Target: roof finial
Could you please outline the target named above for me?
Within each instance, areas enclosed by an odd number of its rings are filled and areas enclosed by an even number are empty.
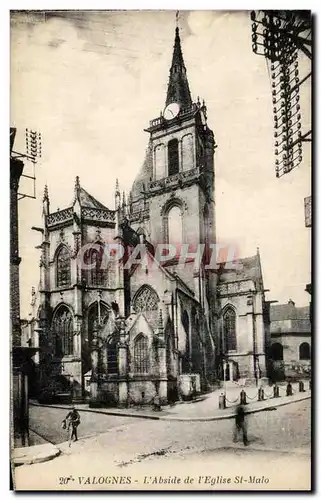
[[[176,13],[176,30],[180,29],[179,28],[179,10],[177,10]]]
[[[80,183],[79,176],[76,176],[75,180],[74,193],[74,201],[75,203],[78,198],[78,196],[80,188]]]
[[[45,184],[44,189],[43,201],[49,201],[49,197],[48,188],[47,184]]]
[[[119,187],[119,181],[117,177],[116,179],[115,192],[118,193],[120,192]]]

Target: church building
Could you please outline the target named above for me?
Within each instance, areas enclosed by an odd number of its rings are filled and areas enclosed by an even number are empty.
[[[253,256],[238,260],[237,265],[224,262],[214,266],[209,265],[208,251],[216,244],[214,155],[216,146],[213,131],[209,128],[206,103],[192,100],[182,53],[179,31],[176,27],[174,47],[164,110],[157,118],[151,120],[146,130],[149,138],[145,159],[127,198],[121,195],[117,182],[115,193],[115,205],[111,210],[87,192],[77,176],[69,207],[51,213],[47,186],[44,193],[39,292],[33,303],[36,326],[33,331],[34,343],[41,348],[37,360],[41,391],[71,391],[74,401],[89,400],[92,404],[121,405],[149,404],[157,394],[162,404],[186,398],[211,388],[220,380],[256,379],[266,376],[266,351],[265,298],[259,251]],[[122,259],[106,258],[107,245],[122,248]],[[195,258],[201,248],[206,249],[200,259]]]

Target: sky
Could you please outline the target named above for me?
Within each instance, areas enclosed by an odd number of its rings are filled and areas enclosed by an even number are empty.
[[[39,251],[35,247],[40,244],[41,236],[30,228],[41,224],[43,185],[48,184],[52,212],[71,205],[75,176],[79,175],[81,185],[105,205],[114,209],[114,187],[117,176],[121,189],[128,192],[143,162],[149,134],[143,130],[164,108],[176,26],[175,11],[70,11],[66,13],[12,13],[11,18],[11,126],[17,127],[15,150],[25,152],[24,128],[36,129],[42,133],[42,158],[36,168],[36,199],[25,198],[19,202],[21,317],[26,317],[30,313],[31,288],[39,283]],[[299,167],[277,180],[275,176],[272,102],[270,80],[265,59],[252,53],[251,43],[251,23],[248,12],[180,11],[179,22],[182,47],[192,98],[204,98],[208,109],[208,124],[215,134],[216,216],[218,241],[236,245],[242,258],[254,254],[259,246],[267,299],[285,303],[291,298],[299,306],[308,305],[310,298],[304,288],[310,281],[311,230],[304,226],[304,198],[311,194],[310,142],[303,145],[303,161]],[[310,79],[301,87],[302,131],[310,129]],[[301,77],[309,71],[309,61],[303,56],[300,60]],[[21,192],[32,193],[32,182],[24,179],[21,186]],[[31,165],[26,165],[24,173],[31,173]]]

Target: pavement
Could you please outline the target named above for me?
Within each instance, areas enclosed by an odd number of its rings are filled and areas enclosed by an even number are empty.
[[[78,411],[83,412],[135,418],[153,420],[191,422],[210,421],[232,419],[235,415],[235,407],[239,399],[240,387],[228,387],[226,394],[227,408],[223,410],[218,408],[219,397],[223,390],[220,390],[201,396],[194,400],[186,402],[182,402],[172,406],[167,406],[159,412],[153,412],[150,408],[130,409],[120,409],[91,408],[87,405],[75,405]],[[298,385],[293,383],[293,396],[285,396],[285,386],[280,386],[280,398],[272,398],[272,388],[265,388],[265,401],[257,401],[257,387],[246,387],[247,400],[246,411],[249,414],[272,410],[278,407],[305,400],[311,398],[311,391],[298,392]],[[15,449],[12,455],[14,464],[17,465],[38,463],[50,460],[58,456],[61,452],[65,453],[67,450],[66,442],[58,447],[50,443],[34,446]],[[71,407],[67,405],[41,405],[35,402],[31,405],[44,407],[64,409],[68,410]],[[308,387],[307,382],[304,387]]]
[[[43,462],[51,460],[56,457],[61,453],[60,449],[49,443],[29,447],[15,448],[12,452],[12,461],[15,466],[22,465],[29,465]]]
[[[188,483],[187,487],[191,489],[215,490],[239,488],[246,489],[248,484],[251,488],[278,490],[301,490],[309,487],[311,464],[311,398],[294,403],[281,406],[273,411],[260,411],[247,416],[249,446],[244,447],[240,436],[239,442],[233,443],[234,419],[214,421],[184,421],[129,418],[123,426],[113,427],[102,433],[97,433],[90,438],[84,437],[87,429],[84,419],[92,417],[93,431],[96,420],[93,414],[82,412],[82,425],[79,440],[68,447],[67,443],[61,441],[58,447],[62,453],[52,461],[16,467],[14,471],[15,490],[100,490],[171,489],[181,489],[185,485],[169,483],[168,478],[175,481],[176,476],[183,482],[189,475],[194,481],[194,485]],[[55,409],[56,419],[52,421],[52,426],[56,424],[64,410]],[[249,476],[257,478],[258,484],[250,484]],[[233,484],[223,484],[222,478],[230,478]],[[38,407],[37,411],[46,415],[47,408]],[[111,417],[96,415],[100,419],[108,421]],[[243,475],[244,484],[240,485],[239,480]],[[112,417],[117,425],[118,417]],[[264,475],[264,482],[260,482]]]

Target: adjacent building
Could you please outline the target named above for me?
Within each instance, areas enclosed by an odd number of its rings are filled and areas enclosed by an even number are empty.
[[[271,377],[276,379],[293,378],[309,378],[311,370],[311,334],[310,311],[309,306],[303,307],[296,307],[294,302],[290,299],[287,304],[279,304],[271,305],[270,312],[270,326],[271,344],[268,352],[269,366],[271,373]]]

